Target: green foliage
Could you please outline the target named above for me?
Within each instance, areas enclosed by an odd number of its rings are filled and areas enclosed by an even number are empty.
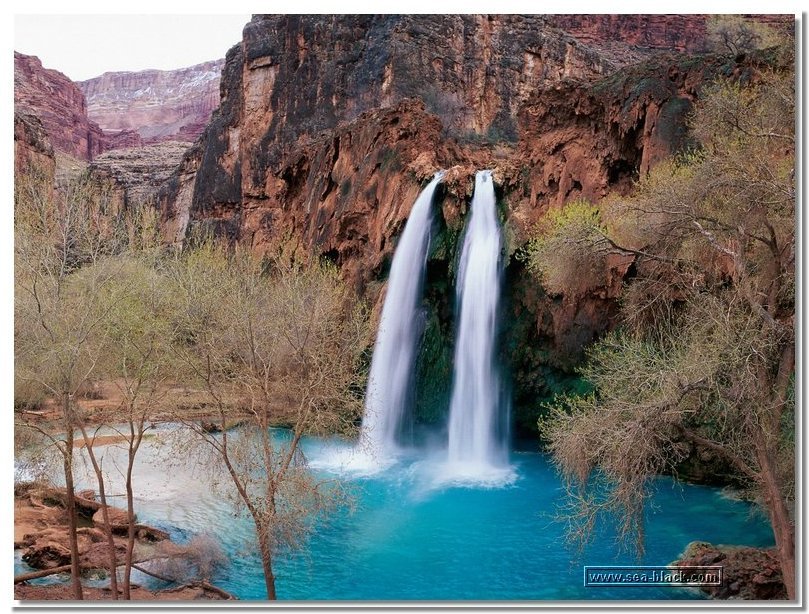
[[[541,433],[569,487],[574,534],[586,540],[598,515],[609,513],[621,517],[621,536],[643,549],[643,508],[649,480],[661,471],[672,471],[694,446],[718,456],[734,473],[734,479],[749,486],[766,505],[772,520],[782,564],[788,571],[793,560],[791,519],[786,511],[794,489],[794,398],[791,394],[795,347],[794,314],[794,94],[791,73],[762,72],[747,87],[725,81],[705,88],[689,127],[699,147],[659,165],[638,184],[632,197],[603,202],[611,223],[601,227],[593,211],[579,207],[546,222],[548,231],[534,242],[528,255],[545,260],[572,246],[603,254],[592,235],[607,233],[612,250],[634,256],[636,273],[625,289],[622,304],[624,327],[591,347],[582,375],[593,387],[592,394],[564,396],[553,403],[549,417],[540,423]]]
[[[780,38],[777,33],[770,27],[739,15],[712,15],[707,21],[707,38],[709,46],[715,51],[721,53],[729,53],[734,56],[779,44]]]
[[[449,398],[452,375],[452,352],[451,331],[444,330],[435,309],[431,309],[428,316],[416,365],[416,418],[418,422],[430,424],[444,419],[446,410],[449,404]]]
[[[603,222],[598,208],[583,200],[577,200],[566,204],[563,208],[550,210],[538,225],[535,238],[531,239],[521,256],[525,259],[528,269],[538,277],[544,287],[552,294],[575,293],[584,291],[603,280],[605,267],[604,256],[609,247]]]

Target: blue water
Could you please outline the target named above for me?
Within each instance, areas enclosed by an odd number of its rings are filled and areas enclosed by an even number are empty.
[[[634,564],[664,565],[676,559],[690,541],[701,540],[719,544],[771,546],[774,538],[766,520],[748,504],[728,498],[717,489],[680,484],[666,477],[656,480],[655,493],[646,512],[646,552],[641,562],[621,550],[607,522],[582,554],[564,545],[564,525],[555,518],[565,499],[562,485],[547,457],[541,453],[513,452],[511,457],[516,477],[510,484],[501,487],[435,486],[431,463],[417,457],[403,460],[379,475],[352,478],[354,511],[343,510],[320,522],[301,551],[277,556],[275,567],[279,599],[294,600],[537,600],[700,599],[698,591],[684,588],[584,588],[582,565]],[[140,520],[169,529],[180,542],[197,532],[208,532],[220,541],[233,562],[213,578],[213,582],[243,599],[264,599],[265,591],[251,523],[235,515],[231,505],[207,486],[202,476],[186,477],[178,468],[166,473],[155,457],[168,451],[146,447],[136,477],[145,488],[136,501]],[[303,445],[311,459],[324,454],[323,441],[309,440]]]

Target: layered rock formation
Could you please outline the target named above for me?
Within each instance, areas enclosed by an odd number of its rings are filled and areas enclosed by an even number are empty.
[[[700,53],[707,51],[708,25],[712,15],[698,14],[687,14],[683,15],[665,14],[644,15],[640,14],[600,14],[594,15],[567,14],[546,16],[547,23],[561,29],[581,42],[591,46],[620,65],[629,64],[655,51],[671,51]],[[761,23],[777,28],[791,27],[794,21],[793,15],[743,15],[747,21]]]
[[[201,134],[213,110],[219,105],[219,82],[224,60],[216,60],[177,70],[148,70],[133,72],[107,72],[95,78],[77,83],[87,99],[87,112],[91,120],[97,123],[106,132],[130,131],[136,133],[145,144],[167,141],[193,141]]]
[[[98,181],[108,181],[117,195],[117,202],[124,207],[132,204],[153,202],[159,189],[169,178],[174,173],[188,148],[188,143],[169,141],[167,142],[126,149],[116,149],[97,156],[89,165],[89,170]]]
[[[54,149],[84,160],[88,160],[107,149],[102,130],[87,118],[85,98],[81,91],[68,77],[57,71],[44,68],[38,58],[14,52],[14,89],[15,111],[38,117]]]

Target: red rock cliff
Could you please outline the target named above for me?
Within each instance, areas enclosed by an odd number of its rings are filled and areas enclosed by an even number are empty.
[[[548,23],[563,30],[582,42],[591,44],[614,43],[654,50],[689,52],[701,52],[706,51],[707,23],[711,15],[699,14],[680,15],[670,14],[655,14],[651,15],[631,14],[609,14],[587,15],[546,15]],[[778,27],[793,23],[794,19],[792,15],[744,15],[746,19]]]
[[[88,119],[84,94],[68,77],[57,71],[44,68],[39,58],[14,52],[14,89],[15,111],[30,114],[39,118],[54,149],[84,160],[89,160],[107,148],[102,131],[97,125]]]
[[[88,117],[86,100],[80,88],[66,76],[58,71],[44,68],[39,58],[15,52],[14,57],[14,90],[15,112],[34,116],[39,119],[48,138],[55,150],[81,160],[91,160],[102,152],[119,147],[133,147],[141,145],[142,141],[137,133],[126,130],[106,133]]]
[[[519,109],[537,88],[568,78],[589,78],[609,72],[613,66],[594,52],[546,24],[540,16],[385,16],[257,16],[245,27],[243,42],[228,53],[223,74],[221,107],[213,116],[198,150],[191,155],[199,169],[195,176],[193,190],[184,189],[185,201],[179,202],[169,195],[172,211],[195,211],[197,217],[208,211],[226,212],[237,235],[241,224],[253,218],[245,212],[283,208],[290,213],[305,203],[288,200],[291,189],[288,163],[301,146],[375,108],[393,108],[405,98],[418,97],[441,122],[441,139],[453,136],[470,141],[516,142]],[[342,154],[356,157],[357,168],[363,166],[348,142],[335,154],[335,164]],[[418,138],[418,126],[399,135],[400,140]],[[298,197],[316,203],[315,195],[306,191]],[[253,236],[254,228],[245,229]]]

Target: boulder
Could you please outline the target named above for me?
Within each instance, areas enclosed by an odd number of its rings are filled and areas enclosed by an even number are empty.
[[[51,541],[45,542],[38,541],[31,545],[22,556],[22,560],[34,569],[49,569],[70,564],[71,557],[69,549],[63,544]]]
[[[771,600],[786,599],[787,596],[776,552],[772,549],[763,549],[729,546],[717,546],[702,542],[692,542],[680,558],[673,564],[679,566],[722,566],[723,581],[721,586],[710,586],[702,587],[702,591],[716,599]]]
[[[113,532],[123,532],[127,531],[129,524],[129,520],[127,511],[119,508],[108,506],[107,511],[109,522],[112,528]],[[105,525],[104,512],[103,508],[99,508],[93,515],[92,519],[94,527],[103,529]]]

